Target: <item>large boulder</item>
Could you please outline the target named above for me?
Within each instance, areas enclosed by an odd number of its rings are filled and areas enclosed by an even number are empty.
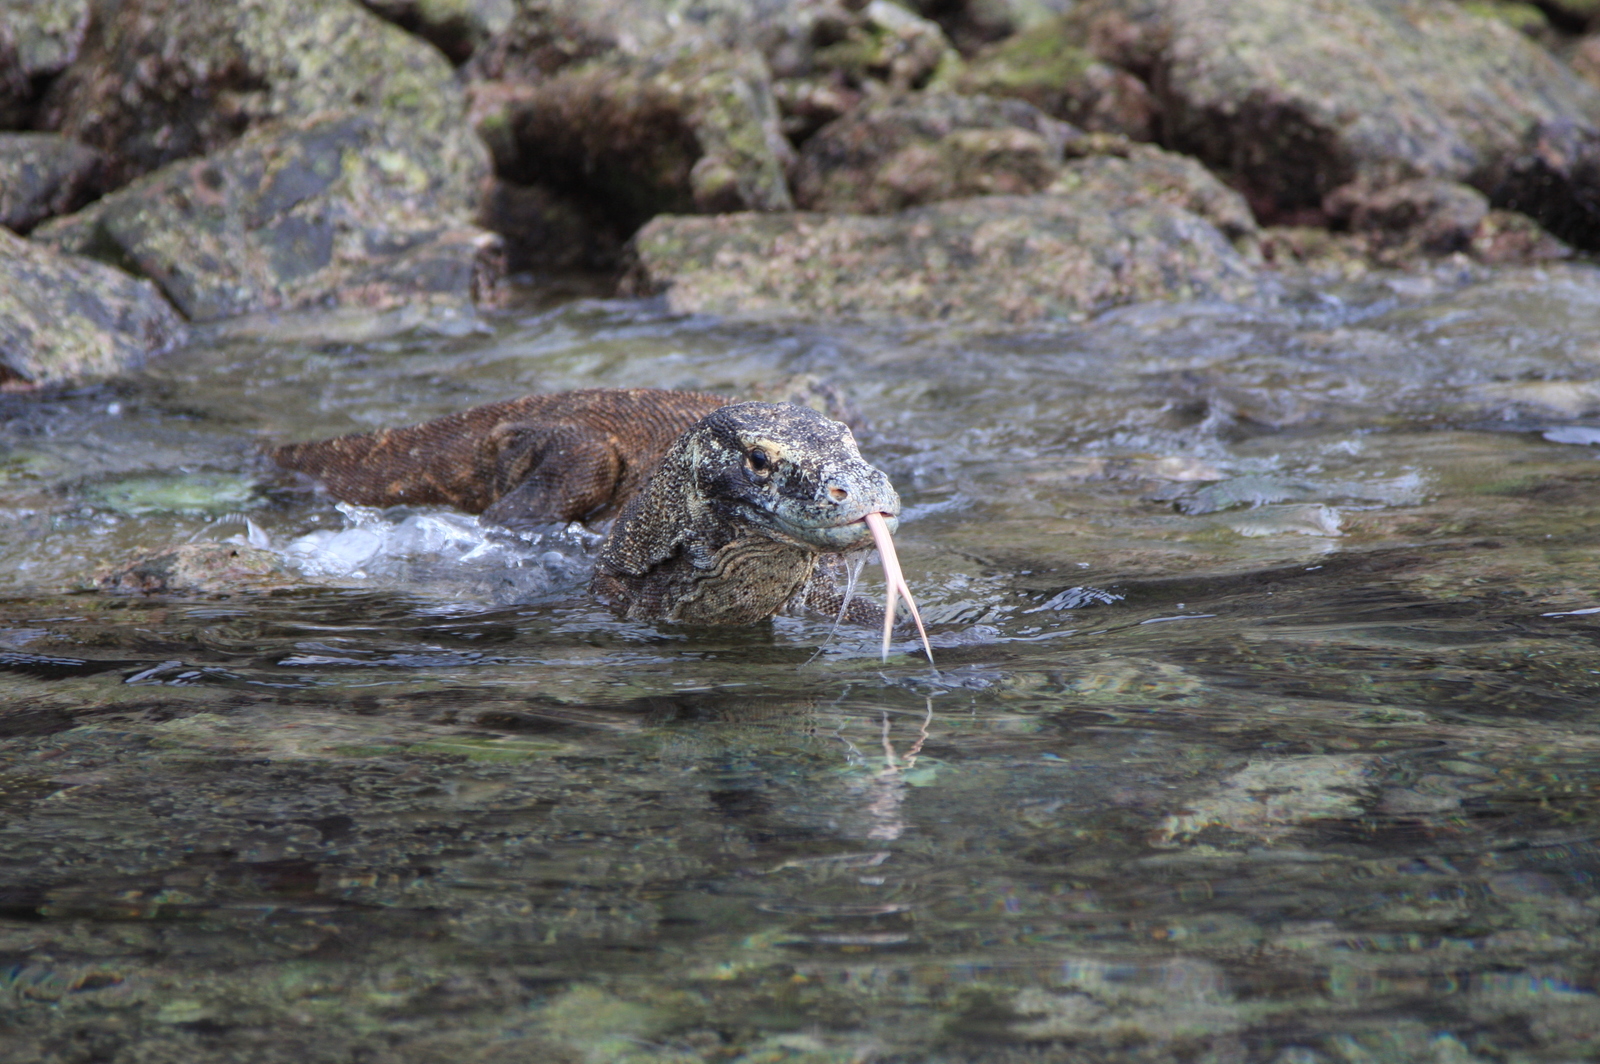
[[[183,334],[182,321],[153,285],[102,263],[58,252],[0,229],[0,386],[41,385],[114,375],[140,363],[148,355],[175,343]]]
[[[738,214],[713,217],[662,216],[650,222],[634,239],[635,262],[625,287],[636,293],[663,292],[673,310],[739,316],[816,316],[1012,324],[1080,317],[1121,303],[1167,298],[1245,298],[1255,291],[1256,273],[1216,227],[1194,213],[1160,200],[1126,207],[1089,191],[1024,196],[987,196],[939,202],[890,215]]]
[[[1465,182],[1491,192],[1495,171],[1542,127],[1592,130],[1600,119],[1600,93],[1510,26],[1443,0],[1168,0],[1159,18],[1149,16],[1153,0],[1124,0],[1141,45],[1155,48],[1167,146],[1196,155],[1246,191],[1259,215],[1278,216],[1319,208],[1324,195],[1357,179],[1375,187],[1422,177]]]
[[[0,0],[0,129],[26,129],[32,127],[38,101],[49,81],[75,59],[86,34],[90,12],[89,0]]]
[[[98,193],[103,159],[101,153],[56,134],[38,133],[0,133],[0,224],[18,232],[26,232],[44,219],[75,210]]]
[[[1050,118],[1025,101],[935,92],[872,100],[822,129],[804,145],[795,177],[796,199],[808,210],[880,213],[937,200],[984,194],[1025,194],[1040,191],[1055,179],[1066,143],[1077,131]]]
[[[1160,105],[1144,83],[1128,71],[1098,59],[1078,43],[1076,27],[1060,17],[1036,25],[979,52],[953,80],[953,87],[962,92],[1019,98],[1028,101],[1047,114],[1092,132],[1117,133],[1142,141],[1155,139]]]
[[[175,162],[69,216],[40,227],[34,237],[63,249],[127,263],[154,281],[192,321],[209,321],[255,311],[331,305],[386,307],[403,301],[464,308],[490,297],[500,274],[497,238],[470,224],[483,170],[482,148],[472,140],[443,132],[431,135],[372,111],[334,111],[296,122],[262,126],[205,158]]]
[[[496,173],[520,185],[543,185],[603,206],[627,232],[658,213],[680,211],[785,210],[792,205],[785,172],[793,152],[781,132],[767,69],[754,52],[691,48],[641,58],[616,50],[594,59],[559,66],[554,74],[526,83],[488,82],[474,86],[474,121],[494,155]]]
[[[440,52],[350,0],[228,0],[198,4],[187,0],[93,0],[94,17],[80,54],[50,89],[42,108],[41,123],[109,154],[108,179],[113,187],[181,158],[203,155],[229,143],[251,127],[267,121],[303,118],[331,109],[376,108],[426,134],[446,138],[459,135],[465,100],[448,61]]]

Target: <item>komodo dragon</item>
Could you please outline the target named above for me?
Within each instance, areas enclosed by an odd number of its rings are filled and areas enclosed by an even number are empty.
[[[591,590],[626,618],[706,624],[753,624],[799,603],[862,621],[883,617],[886,649],[897,595],[903,595],[920,631],[921,621],[896,560],[890,532],[898,525],[899,499],[885,474],[864,462],[848,427],[806,407],[785,403],[740,403],[714,394],[649,389],[589,389],[492,403],[410,427],[281,446],[268,451],[278,465],[319,478],[336,498],[362,506],[445,504],[515,529],[542,522],[615,520],[600,548]],[[877,544],[889,586],[885,612],[848,599],[839,583],[837,555]]]

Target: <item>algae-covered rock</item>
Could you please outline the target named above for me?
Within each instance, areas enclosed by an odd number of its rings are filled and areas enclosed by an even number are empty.
[[[76,57],[87,30],[90,12],[90,0],[0,0],[0,129],[23,129],[31,126],[40,95],[51,78],[58,74]]]
[[[0,224],[20,232],[26,232],[43,219],[75,210],[97,193],[102,153],[55,134],[41,133],[0,133]]]
[[[108,265],[72,255],[65,255],[0,229],[0,383],[48,384],[116,374],[140,363],[148,355],[174,343],[183,332],[181,319],[149,281],[137,280]]]
[[[983,194],[1025,194],[1042,190],[1054,180],[1065,144],[1076,131],[1051,119],[1027,102],[947,93],[928,93],[871,101],[821,130],[804,145],[795,180],[796,198],[806,209],[878,213],[936,200]]]
[[[516,12],[514,0],[361,0],[362,4],[383,18],[431,42],[456,64],[464,62],[495,35],[508,28]]]
[[[781,132],[766,68],[755,53],[688,49],[642,59],[617,51],[589,61],[564,66],[554,75],[530,85],[475,85],[476,125],[494,153],[497,173],[523,185],[546,185],[606,206],[626,231],[665,211],[783,210],[792,206],[784,172],[792,152]]]
[[[1439,0],[1169,0],[1163,16],[1142,23],[1165,29],[1145,36],[1159,43],[1159,73],[1168,145],[1199,157],[1246,191],[1260,214],[1317,207],[1328,192],[1359,178],[1374,187],[1425,177],[1470,183],[1489,191],[1488,175],[1503,159],[1522,151],[1531,130],[1565,124],[1589,131],[1600,116],[1600,93],[1507,24]],[[1148,9],[1151,0],[1127,0],[1131,8]]]
[[[1160,107],[1146,85],[1127,71],[1100,60],[1078,44],[1075,28],[1061,18],[1034,26],[978,53],[953,81],[958,91],[1024,99],[1052,116],[1093,132],[1119,133],[1136,140],[1153,140]]]
[[[1058,195],[992,196],[945,201],[886,216],[748,213],[710,218],[666,216],[655,219],[634,238],[636,262],[627,283],[633,292],[662,291],[673,310],[747,316],[788,315],[1018,324],[1048,319],[1076,318],[1124,302],[1175,298],[1246,298],[1255,288],[1255,272],[1217,228],[1196,214],[1158,199],[1138,206],[1112,205],[1089,190]]]
[[[1260,231],[1244,198],[1192,158],[1112,136],[1094,135],[1067,143],[1068,159],[1049,191],[1092,196],[1111,209],[1162,202],[1190,211],[1212,223],[1247,254]]]
[[[178,159],[205,154],[228,143],[253,126],[271,119],[299,119],[330,109],[373,107],[441,138],[459,126],[465,100],[448,61],[437,50],[350,0],[232,0],[194,4],[185,0],[96,0],[96,14],[81,53],[50,90],[40,116],[43,124],[108,153],[112,187]]]
[[[500,273],[497,238],[469,224],[483,167],[481,146],[458,130],[426,135],[413,126],[393,124],[370,112],[328,112],[309,120],[261,127],[204,159],[175,162],[71,216],[43,225],[35,237],[64,249],[128,263],[155,282],[192,321],[209,321],[254,311],[322,305],[388,306],[404,301],[463,306],[492,297]]]

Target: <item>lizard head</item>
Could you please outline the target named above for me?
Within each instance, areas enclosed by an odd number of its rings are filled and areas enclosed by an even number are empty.
[[[882,514],[891,530],[899,525],[900,499],[885,474],[864,461],[849,428],[803,405],[748,402],[714,410],[691,431],[696,481],[707,504],[725,521],[750,527],[771,538],[820,552],[842,552],[870,545],[873,536],[865,521],[868,514]]]

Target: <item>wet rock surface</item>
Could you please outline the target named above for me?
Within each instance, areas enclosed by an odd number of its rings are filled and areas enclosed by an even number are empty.
[[[0,133],[0,224],[23,234],[43,219],[73,211],[98,193],[103,158],[99,152],[58,135],[34,133]]]
[[[496,237],[467,222],[485,168],[481,146],[461,131],[428,137],[369,112],[327,112],[311,120],[265,126],[201,160],[176,162],[98,201],[83,212],[42,226],[35,238],[65,250],[126,262],[157,283],[178,308],[192,321],[210,321],[252,312],[317,304],[383,307],[410,300],[471,307],[474,300],[491,301],[502,269]]]
[[[41,385],[118,375],[139,366],[147,356],[171,346],[184,335],[182,320],[150,282],[136,279],[104,264],[73,255],[64,255],[0,229],[0,385]]]

